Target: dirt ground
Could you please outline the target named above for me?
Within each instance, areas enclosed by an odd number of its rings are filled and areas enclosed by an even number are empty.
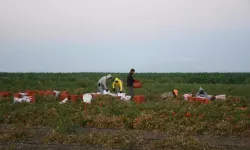
[[[47,144],[43,142],[44,137],[48,136],[48,135],[52,134],[53,130],[52,128],[44,127],[35,127],[23,129],[24,128],[10,125],[0,125],[0,149],[8,149],[31,150],[53,150],[57,149],[64,150],[70,150],[87,149],[91,150],[98,149],[108,149],[98,145],[99,146],[88,145],[66,144],[57,143],[57,142]],[[197,135],[193,137],[195,137],[199,142],[207,144],[211,144],[219,147],[223,149],[250,149],[250,138],[231,137],[215,136],[204,135],[202,136]],[[98,133],[119,133],[123,134],[124,132],[133,134],[138,131],[130,130],[124,130],[108,129],[86,128],[82,128],[77,131],[78,134],[88,134],[93,132]],[[151,141],[164,140],[173,136],[166,133],[152,132],[148,132],[142,131],[142,136],[149,144]],[[7,135],[16,135],[12,137],[17,137],[17,133],[20,133],[21,129],[23,131],[25,130],[25,134],[28,135],[24,138],[16,139],[14,140],[10,138],[6,140]],[[135,142],[129,149],[141,149],[140,145]]]

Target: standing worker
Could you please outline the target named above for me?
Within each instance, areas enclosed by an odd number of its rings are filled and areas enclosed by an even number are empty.
[[[107,93],[108,92],[107,83],[108,80],[112,79],[112,75],[110,74],[108,75],[103,77],[99,80],[97,84],[98,88],[98,90],[102,95],[104,91],[105,89]]]
[[[130,72],[127,77],[127,85],[129,94],[131,97],[131,101],[133,99],[134,95],[134,88],[133,84],[135,80],[134,81],[133,75],[135,72],[135,70],[133,69],[131,69]]]
[[[123,85],[122,81],[118,78],[115,78],[115,80],[112,85],[113,91],[115,91],[117,93],[122,93],[123,91]]]

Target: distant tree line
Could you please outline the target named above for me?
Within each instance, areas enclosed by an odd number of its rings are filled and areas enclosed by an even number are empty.
[[[145,82],[161,82],[159,83],[166,82],[176,83],[203,84],[250,84],[250,73],[137,73],[139,74],[135,74],[135,78],[137,78]],[[61,81],[59,80],[68,81],[66,80],[72,81],[76,79],[77,78],[82,78],[91,81],[95,81],[99,79],[101,77],[108,74],[109,73],[5,73],[1,72],[0,75],[0,83],[3,84],[7,84],[8,82],[12,82],[16,80],[28,79],[33,80],[42,80]],[[115,77],[119,77],[125,81],[126,79],[127,74],[125,73],[113,73],[111,74]]]

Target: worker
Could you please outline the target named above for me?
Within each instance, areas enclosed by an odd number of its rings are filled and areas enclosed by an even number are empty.
[[[119,78],[115,78],[115,79],[112,85],[113,91],[115,91],[117,93],[123,93],[124,91],[123,92],[124,87],[123,89],[123,84],[121,80]]]
[[[133,84],[135,80],[134,81],[133,75],[135,72],[135,70],[133,69],[131,69],[130,72],[127,77],[127,84],[128,92],[130,93],[128,93],[131,97],[131,101],[133,99],[134,95],[134,89]]]
[[[203,97],[208,98],[208,94],[200,87],[200,88],[197,94],[196,93],[196,97]]]
[[[104,89],[107,93],[108,92],[107,83],[108,80],[112,79],[112,75],[110,74],[108,75],[103,77],[99,80],[97,84],[98,88],[98,90],[102,95],[104,93]]]
[[[172,92],[174,97],[177,97],[178,95],[178,90],[174,89]]]
[[[178,90],[174,89],[174,90],[171,91],[173,92],[168,92],[161,95],[160,98],[164,100],[172,99],[173,97],[177,97],[178,95]]]

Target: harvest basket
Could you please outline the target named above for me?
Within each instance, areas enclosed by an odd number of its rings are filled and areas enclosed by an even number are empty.
[[[137,95],[135,96],[134,96],[133,100],[136,104],[140,104],[144,102],[145,102],[145,96],[141,95]]]
[[[142,88],[142,82],[138,80],[135,80],[133,84],[133,87],[136,88]]]

